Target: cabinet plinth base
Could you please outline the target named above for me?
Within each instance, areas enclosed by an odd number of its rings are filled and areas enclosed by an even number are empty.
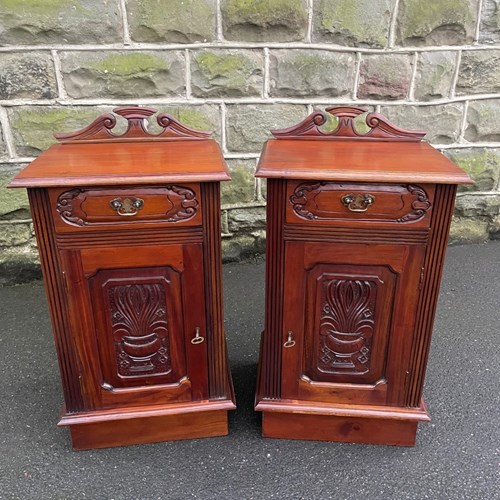
[[[70,415],[63,415],[58,425],[70,427],[73,449],[80,450],[114,447],[157,442],[223,436],[228,435],[228,411],[235,408],[233,401],[213,401],[203,405],[199,404],[191,408],[151,408],[145,411],[134,409],[127,411],[120,410],[116,411],[108,410]]]
[[[263,437],[287,439],[313,440],[370,444],[406,446],[414,446],[415,442],[418,423],[430,420],[424,401],[420,401],[420,406],[415,408],[407,408],[391,406],[352,405],[315,403],[300,401],[257,399],[256,411],[262,411],[263,415],[262,421]]]
[[[323,415],[271,412],[263,412],[262,429],[262,436],[270,438],[311,440],[355,443],[385,445],[410,446],[415,445],[418,422],[392,419],[349,417]]]

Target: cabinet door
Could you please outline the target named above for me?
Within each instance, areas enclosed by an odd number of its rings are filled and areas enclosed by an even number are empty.
[[[402,397],[406,378],[407,359],[411,346],[424,247],[415,245],[365,244],[342,244],[318,242],[286,242],[286,266],[283,337],[282,392],[283,398],[332,403],[398,404]]]
[[[80,364],[82,390],[88,409],[107,408],[118,406],[168,403],[205,399],[207,395],[207,355],[205,337],[205,310],[202,248],[201,244],[176,244],[156,246],[119,246],[115,248],[89,248],[61,251],[68,289],[71,325]]]

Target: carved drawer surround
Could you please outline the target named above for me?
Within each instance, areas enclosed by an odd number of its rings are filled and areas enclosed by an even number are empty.
[[[202,224],[200,184],[187,184],[185,185],[171,185],[152,187],[139,186],[119,188],[113,186],[96,188],[77,188],[68,190],[50,189],[49,194],[54,211],[55,224],[57,232],[71,232],[83,230],[105,230],[133,228],[140,225],[144,227],[177,226],[193,226]]]
[[[430,226],[435,186],[431,185],[401,184],[384,184],[340,183],[324,181],[288,181],[288,190],[287,223],[309,223],[329,225],[358,224],[392,227],[396,224],[400,228],[412,229]]]

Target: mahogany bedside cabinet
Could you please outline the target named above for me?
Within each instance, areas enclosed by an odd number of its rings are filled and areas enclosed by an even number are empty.
[[[338,120],[337,128],[329,133],[322,128],[332,116],[318,110],[294,127],[273,132],[275,138],[266,142],[256,176],[268,178],[266,297],[265,327],[261,344],[256,410],[263,412],[263,437],[414,446],[418,422],[430,420],[421,396],[445,251],[457,184],[471,182],[466,174],[443,155],[421,140],[426,132],[403,130],[391,124],[380,114],[370,113],[365,118],[370,130],[365,134],[358,133],[354,120],[365,111],[350,106],[325,110]]]
[[[144,107],[121,107],[113,111],[127,120],[128,128],[123,134],[112,133],[117,119],[112,113],[104,114],[81,131],[55,135],[61,144],[53,145],[14,178],[10,187],[27,187],[37,239],[59,362],[65,401],[59,426],[69,426],[74,449],[86,449],[161,441],[227,435],[227,411],[235,408],[232,384],[226,356],[221,284],[220,211],[219,182],[230,179],[219,147],[208,132],[191,130],[164,113],[157,116],[160,132],[148,132],[145,122],[157,110]]]

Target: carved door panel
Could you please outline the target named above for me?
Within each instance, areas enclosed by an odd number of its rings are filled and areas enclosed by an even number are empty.
[[[282,395],[286,399],[292,399],[344,403],[353,401],[375,404],[395,404],[402,396],[406,378],[408,335],[412,333],[415,319],[415,297],[418,292],[420,272],[425,248],[414,245],[309,243],[286,242],[285,302],[284,307]]]
[[[83,367],[81,384],[89,409],[119,406],[188,401],[207,398],[207,355],[205,337],[204,287],[201,244],[144,246],[63,250],[63,260],[68,288],[70,314],[79,360]]]

